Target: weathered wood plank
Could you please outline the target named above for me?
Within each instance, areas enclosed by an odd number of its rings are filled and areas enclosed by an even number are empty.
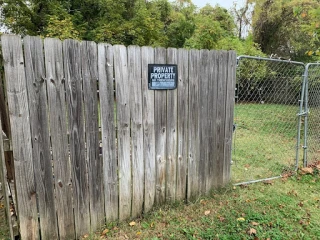
[[[9,228],[10,238],[12,240],[14,240],[13,229],[13,228],[11,220],[11,216],[9,200],[9,195],[7,185],[7,173],[5,163],[4,147],[3,142],[4,141],[2,131],[2,122],[0,117],[0,120],[0,167],[0,181],[2,185],[2,194],[0,190],[0,193],[2,196],[3,197],[5,206],[4,206],[7,217],[8,218],[3,220],[7,222],[8,230]]]
[[[5,87],[4,80],[2,77],[2,73],[0,73],[0,117],[2,121],[2,127],[3,131],[10,140],[11,135],[10,126],[9,115],[7,107],[7,102],[5,96]],[[2,68],[3,64],[3,57],[0,48],[0,65]]]
[[[166,98],[167,90],[155,90],[155,103],[154,107],[155,119],[155,143],[156,165],[156,193],[155,200],[157,204],[164,204],[165,200],[166,168],[166,149],[167,145],[166,140],[167,125],[166,112]],[[155,62],[158,64],[166,64],[166,48],[155,48]]]
[[[199,178],[199,188],[200,194],[204,195],[206,192],[206,185],[208,174],[208,145],[209,147],[208,140],[209,133],[208,110],[208,98],[209,94],[208,90],[209,80],[209,50],[201,50],[200,52],[199,85],[199,120],[198,118],[199,124],[199,136],[200,144],[199,153],[200,153],[198,161],[199,166],[198,170]]]
[[[176,176],[177,170],[176,172],[177,166],[177,118],[178,120],[177,111],[177,89],[172,90],[168,90],[167,93],[167,137],[167,147],[166,151],[167,156],[166,173],[166,202],[174,202],[176,198]],[[167,64],[178,64],[178,53],[177,49],[173,48],[169,48],[167,51]]]
[[[72,198],[72,188],[70,162],[68,154],[67,124],[66,117],[65,86],[62,50],[62,44],[60,40],[48,38],[44,40],[46,75],[49,111],[50,121],[49,120],[52,149],[52,155],[54,170],[55,196],[59,233],[60,239],[74,239],[75,237],[74,220]]]
[[[142,116],[142,111],[141,68],[141,52],[140,47],[136,46],[128,46],[128,65],[129,71],[130,95],[131,127],[131,138],[132,172],[132,217],[136,217],[141,215],[143,209],[144,187],[144,172],[143,139]]]
[[[119,213],[119,201],[118,178],[117,172],[118,170],[118,166],[116,150],[115,116],[114,87],[114,75],[113,66],[114,62],[113,60],[114,54],[112,46],[107,44],[98,44],[98,61],[99,83],[99,96],[100,104],[101,122],[102,144],[103,170],[105,202],[105,207],[106,221],[114,221],[118,219]]]
[[[143,152],[145,168],[145,185],[144,208],[144,212],[150,211],[154,204],[155,199],[156,183],[155,145],[154,118],[154,91],[148,89],[148,64],[154,63],[154,49],[150,47],[141,47],[142,59],[142,93],[143,127]]]
[[[226,184],[230,181],[230,173],[232,144],[233,130],[234,107],[235,101],[234,95],[235,95],[236,70],[236,54],[233,50],[228,52],[228,57],[226,67],[227,65],[226,90],[226,113],[225,122],[226,120],[225,129],[225,141],[224,158],[225,156],[224,163],[224,172],[223,177],[224,175],[223,183]]]
[[[187,183],[188,187],[187,192],[187,196],[188,200],[193,199],[198,196],[199,190],[199,182],[198,171],[199,167],[198,162],[200,157],[199,148],[199,86],[199,79],[200,57],[200,52],[197,50],[190,50],[189,57],[189,113],[188,120],[189,118],[188,140],[189,138],[188,147],[188,176]]]
[[[43,43],[40,37],[30,37],[28,36],[24,38],[24,48],[26,71],[26,76],[30,114],[31,129],[33,150],[33,159],[35,175],[37,196],[38,200],[40,224],[41,238],[44,239],[58,238],[58,233],[56,213],[54,198],[54,190],[52,164],[50,150],[50,141],[48,121],[47,91],[46,90],[45,73],[43,47]]]
[[[214,170],[215,162],[217,161],[216,154],[216,144],[218,140],[216,134],[216,112],[217,106],[220,102],[217,102],[217,77],[218,69],[217,58],[218,52],[213,50],[209,54],[210,63],[209,64],[209,77],[208,92],[210,93],[208,96],[208,122],[209,120],[208,126],[209,130],[208,135],[209,133],[208,142],[208,175],[206,185],[206,191],[208,194],[213,187],[215,179]]]
[[[226,83],[227,69],[226,65],[227,57],[226,51],[219,51],[218,70],[218,74],[217,97],[217,102],[220,104],[217,106],[216,125],[217,139],[218,139],[216,148],[217,152],[217,157],[215,169],[216,182],[216,186],[223,186],[224,162],[224,147],[225,143],[224,139],[225,135],[225,120],[226,108],[225,110],[226,102]]]
[[[119,219],[122,220],[129,218],[131,215],[131,209],[132,193],[131,189],[132,179],[130,149],[130,88],[128,76],[128,67],[127,50],[125,46],[120,45],[116,45],[114,48],[114,62],[116,63],[114,68],[115,74],[116,94],[117,104],[117,108],[118,150],[119,172]]]
[[[70,151],[71,169],[73,192],[73,203],[75,219],[76,238],[78,238],[82,235],[90,231],[89,197],[87,171],[85,153],[85,141],[84,124],[83,101],[81,65],[80,42],[73,40],[65,40],[63,43],[64,65],[66,82],[65,81],[67,106],[69,134],[69,143]]]
[[[29,114],[29,108],[27,98],[27,92],[21,39],[19,36],[9,35],[2,35],[1,38],[7,89],[8,103],[10,111],[10,118],[11,128],[16,130],[12,132],[12,142],[15,165],[16,188],[18,197],[18,202],[21,238],[24,239],[39,239],[39,228],[37,210],[36,190],[34,176],[31,136]]]
[[[81,44],[81,55],[83,86],[85,120],[86,146],[86,160],[88,168],[89,197],[90,209],[90,216],[91,230],[94,231],[103,226],[105,217],[104,204],[103,172],[103,165],[99,155],[99,146],[98,105],[97,91],[98,69],[98,60],[97,47],[96,43],[83,41]]]
[[[187,188],[186,187],[186,178],[188,163],[188,102],[188,84],[189,80],[188,69],[188,57],[189,51],[184,49],[178,49],[178,86],[177,90],[178,118],[177,130],[178,136],[177,157],[177,168],[176,191],[176,200],[184,200],[186,197]]]

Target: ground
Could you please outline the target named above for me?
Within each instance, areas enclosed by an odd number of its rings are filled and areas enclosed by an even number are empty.
[[[225,188],[212,192],[208,197],[200,198],[195,202],[186,204],[178,203],[159,208],[141,218],[118,224],[109,224],[97,233],[85,236],[89,239],[208,239],[320,239],[320,199],[319,195],[320,187],[320,180],[318,168],[314,167],[311,175],[308,170],[297,174],[288,173],[281,179],[236,187],[231,185]]]

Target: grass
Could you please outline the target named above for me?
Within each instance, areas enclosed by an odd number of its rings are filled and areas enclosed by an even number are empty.
[[[320,189],[320,177],[316,170],[314,175],[297,175],[277,180],[273,182],[259,183],[247,186],[229,187],[212,192],[207,198],[201,198],[196,202],[187,204],[179,203],[156,209],[142,218],[117,224],[110,224],[104,228],[104,234],[98,233],[87,238],[90,239],[206,239],[320,239],[320,233],[320,198],[318,194]]]
[[[298,106],[294,106],[270,104],[238,104],[235,109],[235,123],[237,127],[234,137],[233,154],[233,159],[232,174],[234,182],[239,182],[275,176],[280,175],[282,172],[293,168],[295,163],[296,149],[297,121]]]

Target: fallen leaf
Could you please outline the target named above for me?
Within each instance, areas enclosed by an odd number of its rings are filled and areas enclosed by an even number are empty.
[[[256,222],[252,222],[250,223],[254,226],[258,226],[260,224]]]
[[[207,212],[206,210],[204,214],[206,215],[206,216],[210,214],[212,212],[208,210]]]
[[[102,235],[106,235],[109,231],[110,230],[106,229],[102,232]]]
[[[140,235],[141,235],[141,232],[138,232],[135,234]]]
[[[301,169],[300,173],[304,175],[305,174],[313,174],[313,169],[311,167],[307,167],[305,168],[301,168]]]
[[[254,235],[258,232],[253,228],[250,228],[247,233],[250,235]]]
[[[207,202],[206,201],[202,199],[201,201],[200,199],[200,203],[204,205],[206,205]]]
[[[242,217],[238,218],[237,217],[237,221],[238,221],[242,222],[246,220]]]
[[[272,185],[273,185],[273,181],[269,180],[267,180],[263,182],[265,183],[263,184]]]
[[[133,221],[128,224],[131,226],[135,226],[137,224]]]
[[[225,220],[225,218],[220,216],[219,220],[220,222],[224,222]]]

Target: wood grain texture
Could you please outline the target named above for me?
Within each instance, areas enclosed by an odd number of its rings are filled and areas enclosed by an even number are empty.
[[[30,37],[28,36],[24,38],[24,50],[26,66],[26,76],[30,114],[30,119],[33,150],[33,159],[35,175],[36,187],[38,201],[41,235],[42,239],[58,238],[58,233],[56,213],[54,198],[53,174],[50,150],[50,141],[48,121],[48,109],[44,62],[43,43],[40,37]]]
[[[65,87],[64,70],[63,65],[62,48],[62,44],[60,40],[56,39],[47,38],[44,42],[46,74],[48,99],[50,122],[49,120],[52,149],[52,156],[54,168],[55,198],[55,202],[57,214],[59,233],[60,239],[74,239],[75,237],[74,220],[72,198],[72,187],[70,163],[68,151],[67,125],[66,114]]]
[[[199,73],[198,69],[200,68],[200,51],[196,50],[190,50],[189,57],[189,114],[188,118],[189,122],[188,137],[189,140],[188,145],[188,176],[187,183],[188,187],[187,192],[187,196],[188,200],[191,200],[198,196],[199,190],[199,177],[198,173],[199,169],[199,165],[198,163],[200,156],[199,147],[199,109],[200,105],[199,100]]]
[[[25,76],[24,61],[22,49],[21,39],[19,36],[9,35],[2,35],[1,39],[7,90],[8,102],[10,110],[10,118],[11,128],[16,130],[12,132],[12,140],[13,154],[15,165],[16,188],[19,214],[21,239],[39,239],[39,228],[37,212],[36,188],[35,184],[33,162],[31,137],[29,113],[29,109],[27,95],[27,90]]]
[[[140,47],[136,46],[129,46],[127,50],[128,52],[128,69],[129,73],[130,95],[131,129],[131,146],[132,168],[132,216],[133,218],[141,215],[143,209],[144,189],[144,167],[143,144],[143,138],[142,115],[142,111],[141,68],[141,52]]]
[[[2,191],[0,191],[0,194],[2,194],[4,200],[4,204],[5,212],[7,216],[7,219],[2,219],[7,222],[8,230],[9,228],[10,238],[12,240],[14,240],[13,229],[12,223],[11,220],[10,203],[9,200],[9,194],[7,190],[7,174],[5,162],[4,148],[3,141],[4,141],[2,131],[2,122],[0,117],[0,120],[0,167],[0,181],[2,185]]]
[[[5,87],[4,80],[2,76],[2,73],[0,73],[0,116],[2,123],[2,127],[3,131],[10,140],[11,137],[10,124],[6,98],[5,97]],[[3,64],[3,57],[0,48],[0,65],[2,68]]]
[[[89,199],[88,184],[85,150],[84,116],[83,109],[82,79],[81,68],[80,42],[73,40],[65,40],[63,43],[64,65],[66,82],[65,86],[66,88],[66,98],[68,118],[69,136],[70,157],[71,163],[71,169],[73,192],[73,203],[75,220],[76,238],[78,238],[82,235],[89,233],[90,229]]]
[[[155,143],[154,120],[154,90],[148,90],[148,64],[154,63],[154,49],[150,47],[141,47],[142,59],[142,94],[143,128],[143,152],[145,167],[144,206],[144,212],[149,212],[152,208],[154,204],[155,200],[156,182]]]
[[[155,198],[156,204],[163,204],[165,201],[165,197],[166,193],[165,189],[166,181],[166,163],[167,159],[166,150],[167,146],[166,139],[167,141],[166,134],[167,130],[166,107],[166,98],[167,90],[155,90],[155,103],[154,107],[155,117],[155,143],[156,165],[156,194]],[[160,64],[166,64],[166,48],[155,48],[155,63]]]
[[[188,157],[188,103],[189,91],[188,86],[189,82],[188,67],[188,59],[189,51],[184,49],[178,49],[178,77],[177,100],[177,113],[178,117],[177,130],[177,138],[178,142],[177,149],[177,166],[176,189],[176,201],[184,200],[186,197],[187,188],[186,181],[187,177]]]
[[[103,170],[105,203],[105,213],[106,221],[114,221],[118,219],[119,213],[119,201],[118,178],[118,166],[116,148],[115,118],[114,86],[114,63],[113,59],[114,57],[113,46],[106,44],[98,44],[98,62],[99,84],[99,97],[100,103],[101,123],[102,145]]]
[[[94,231],[103,226],[105,222],[104,199],[103,176],[103,165],[99,155],[99,145],[98,106],[97,86],[98,74],[98,56],[96,43],[84,41],[81,45],[80,53],[81,57],[83,85],[84,109],[85,117],[86,161],[88,168],[89,199],[90,208],[90,218],[91,230]]]
[[[204,195],[206,192],[206,185],[208,174],[208,140],[209,134],[210,128],[209,130],[208,101],[209,94],[208,90],[209,78],[208,79],[209,73],[209,50],[201,50],[200,52],[199,87],[199,134],[200,146],[199,151],[200,153],[198,162],[199,166],[198,170],[199,178],[199,190],[201,195]]]
[[[166,202],[174,202],[176,199],[176,177],[177,170],[176,172],[177,166],[177,122],[178,118],[177,111],[178,107],[177,100],[177,89],[172,90],[168,90],[167,93],[167,137],[167,147],[166,152],[167,156],[166,173]],[[167,64],[178,64],[178,53],[177,49],[173,48],[167,48]]]
[[[220,105],[217,101],[217,81],[218,65],[217,61],[218,57],[218,52],[213,50],[209,52],[209,60],[210,58],[208,69],[209,67],[209,71],[208,75],[209,79],[208,90],[209,93],[208,98],[208,132],[209,136],[208,137],[208,173],[206,185],[206,193],[210,192],[215,184],[215,177],[214,172],[215,162],[217,161],[216,152],[216,144],[218,140],[216,134],[216,113],[217,105]]]
[[[216,123],[216,127],[217,139],[218,139],[216,148],[217,152],[217,159],[215,168],[216,170],[216,186],[218,187],[223,185],[224,163],[224,150],[225,140],[224,142],[225,134],[225,117],[226,111],[225,107],[226,101],[226,86],[227,78],[226,80],[227,74],[227,66],[225,63],[227,60],[227,51],[220,51],[219,54],[218,78],[217,93],[217,101],[219,104],[217,107]]]
[[[224,163],[224,175],[223,184],[227,184],[230,180],[230,173],[232,146],[233,129],[234,111],[235,97],[234,99],[235,94],[236,74],[236,51],[228,51],[227,68],[227,73],[226,82],[227,80],[226,89],[226,113],[225,122],[226,120],[225,129],[225,141],[224,158],[225,156]]]
[[[128,76],[128,67],[127,50],[125,46],[120,45],[116,45],[114,48],[114,60],[115,64],[114,68],[115,76],[116,91],[117,107],[117,122],[118,150],[119,172],[119,219],[122,220],[129,218],[131,215],[131,209],[132,193],[131,189],[132,179],[131,160],[130,153],[130,87]]]

